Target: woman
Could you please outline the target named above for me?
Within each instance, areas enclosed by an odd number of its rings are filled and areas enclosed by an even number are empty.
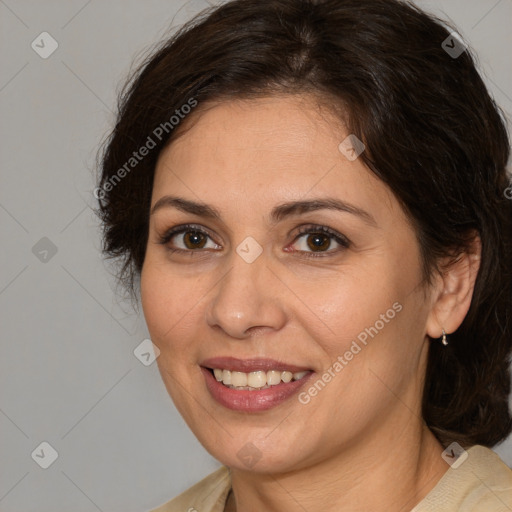
[[[99,194],[106,254],[122,258],[121,276],[139,294],[152,341],[159,351],[158,365],[169,394],[196,437],[224,467],[157,511],[331,511],[503,511],[512,509],[512,472],[489,448],[506,438],[512,426],[508,408],[512,294],[512,202],[506,198],[509,143],[500,112],[490,97],[461,38],[412,5],[394,0],[233,0],[195,19],[148,57],[121,96],[118,120],[102,154]]]

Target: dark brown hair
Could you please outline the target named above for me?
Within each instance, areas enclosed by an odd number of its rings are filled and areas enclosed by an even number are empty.
[[[361,159],[394,193],[415,226],[427,281],[439,267],[440,258],[466,252],[476,231],[482,240],[482,258],[470,309],[460,328],[449,336],[449,346],[431,343],[423,401],[423,420],[445,446],[454,440],[465,446],[476,444],[492,446],[506,438],[512,427],[507,401],[510,390],[509,363],[512,335],[512,202],[505,197],[509,143],[503,117],[478,74],[469,48],[458,56],[447,52],[448,25],[411,4],[396,0],[234,0],[201,14],[160,45],[144,61],[121,91],[117,123],[100,153],[99,212],[103,225],[105,254],[120,258],[120,277],[133,289],[143,264],[148,234],[148,220],[155,164],[161,149],[176,137],[188,112],[194,117],[193,105],[215,100],[224,101],[281,93],[306,93],[331,100],[333,112],[345,112],[343,123],[367,145]],[[449,39],[449,49],[454,47],[457,40]]]

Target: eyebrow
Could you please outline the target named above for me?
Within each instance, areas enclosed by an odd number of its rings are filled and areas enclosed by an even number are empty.
[[[270,215],[270,222],[274,224],[288,217],[325,209],[339,211],[351,214],[360,217],[363,221],[372,226],[377,227],[377,223],[372,215],[366,211],[349,203],[333,198],[320,198],[316,199],[292,201],[281,204],[273,208]],[[207,204],[193,201],[179,197],[166,195],[159,199],[151,209],[151,215],[163,208],[175,208],[183,212],[221,221],[222,217],[219,211],[213,207]]]

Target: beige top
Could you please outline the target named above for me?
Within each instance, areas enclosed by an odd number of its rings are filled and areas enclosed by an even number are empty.
[[[467,449],[468,457],[457,469],[449,468],[433,489],[411,512],[512,512],[512,470],[489,448],[477,445]],[[223,512],[228,494],[231,488],[229,468],[223,466],[169,502],[150,512]]]

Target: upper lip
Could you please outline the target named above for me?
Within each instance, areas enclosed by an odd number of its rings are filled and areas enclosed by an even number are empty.
[[[214,369],[222,369],[247,373],[258,371],[267,371],[271,370],[284,371],[289,371],[294,373],[311,370],[310,368],[295,365],[271,359],[254,358],[248,359],[239,359],[232,357],[217,357],[204,360],[200,365],[207,368]]]

